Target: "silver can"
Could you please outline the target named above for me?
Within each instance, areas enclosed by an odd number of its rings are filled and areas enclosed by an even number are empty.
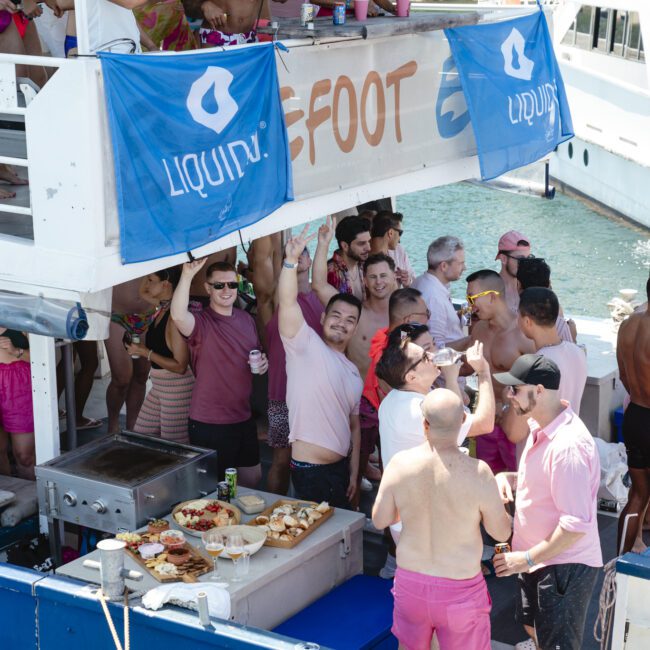
[[[301,6],[301,12],[300,17],[302,26],[305,27],[308,23],[313,22],[315,15],[315,5],[308,3],[303,3]]]
[[[134,344],[139,344],[141,341],[140,336],[134,333],[131,337],[131,342]],[[138,359],[140,355],[131,355],[132,360],[133,359]]]
[[[252,374],[260,374],[260,370],[262,363],[262,354],[260,350],[253,350],[249,352],[249,363],[250,369]]]

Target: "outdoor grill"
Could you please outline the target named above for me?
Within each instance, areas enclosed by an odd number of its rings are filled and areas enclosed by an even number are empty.
[[[74,450],[36,467],[36,475],[40,514],[46,516],[50,522],[60,520],[111,533],[134,530],[146,524],[148,519],[167,515],[178,502],[199,497],[215,490],[217,481],[216,451],[212,450],[169,442],[158,438],[127,432],[105,437]]]

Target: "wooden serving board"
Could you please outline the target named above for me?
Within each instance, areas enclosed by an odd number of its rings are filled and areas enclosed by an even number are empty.
[[[184,509],[193,501],[197,501],[199,499],[193,499],[193,500],[180,503],[173,509],[171,518],[174,525],[183,532],[192,536],[201,537],[202,532],[199,530],[192,529],[179,523],[175,517],[176,513]],[[215,499],[205,499],[218,504],[223,508],[226,508],[232,512],[235,525],[240,523],[241,519],[241,512],[239,508],[233,504]],[[206,510],[200,518],[211,521],[217,515]]]
[[[162,575],[146,564],[147,560],[144,560],[139,554],[134,552],[128,546],[125,550],[136,562],[142,569],[150,574],[158,581],[162,583],[178,582],[182,581],[189,582],[195,582],[198,576],[205,574],[213,569],[213,562],[201,554],[195,547],[186,542],[186,548],[188,548],[190,553],[190,559],[183,565],[177,566],[178,575],[174,576]],[[146,532],[140,535],[146,544],[149,542],[149,536]]]
[[[334,515],[335,508],[331,507],[329,511],[325,513],[300,535],[294,538],[290,541],[273,539],[268,536],[265,542],[265,545],[273,547],[289,549],[293,548],[312,533],[326,521]],[[265,516],[269,517],[275,508],[286,504],[304,506],[312,506],[316,507],[318,504],[314,502],[286,499],[282,499],[277,501],[268,508],[254,516],[246,525],[257,526],[256,517]]]

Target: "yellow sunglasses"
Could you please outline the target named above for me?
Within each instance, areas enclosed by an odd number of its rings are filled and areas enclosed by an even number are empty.
[[[470,305],[474,305],[477,298],[490,294],[500,295],[500,292],[495,290],[488,290],[472,295],[467,294],[466,296],[467,300]]]

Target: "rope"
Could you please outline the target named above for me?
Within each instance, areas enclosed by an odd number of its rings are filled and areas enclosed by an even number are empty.
[[[128,589],[125,587],[124,596],[123,616],[124,622],[124,649],[121,643],[115,627],[103,593],[99,588],[98,595],[106,620],[114,642],[116,650],[130,650],[130,637],[129,618],[128,595]]]
[[[616,562],[618,558],[614,558],[607,563],[604,567],[605,576],[599,599],[599,609],[597,618],[594,625],[594,637],[600,644],[601,650],[605,650],[609,647],[612,623],[612,611],[616,601]]]

